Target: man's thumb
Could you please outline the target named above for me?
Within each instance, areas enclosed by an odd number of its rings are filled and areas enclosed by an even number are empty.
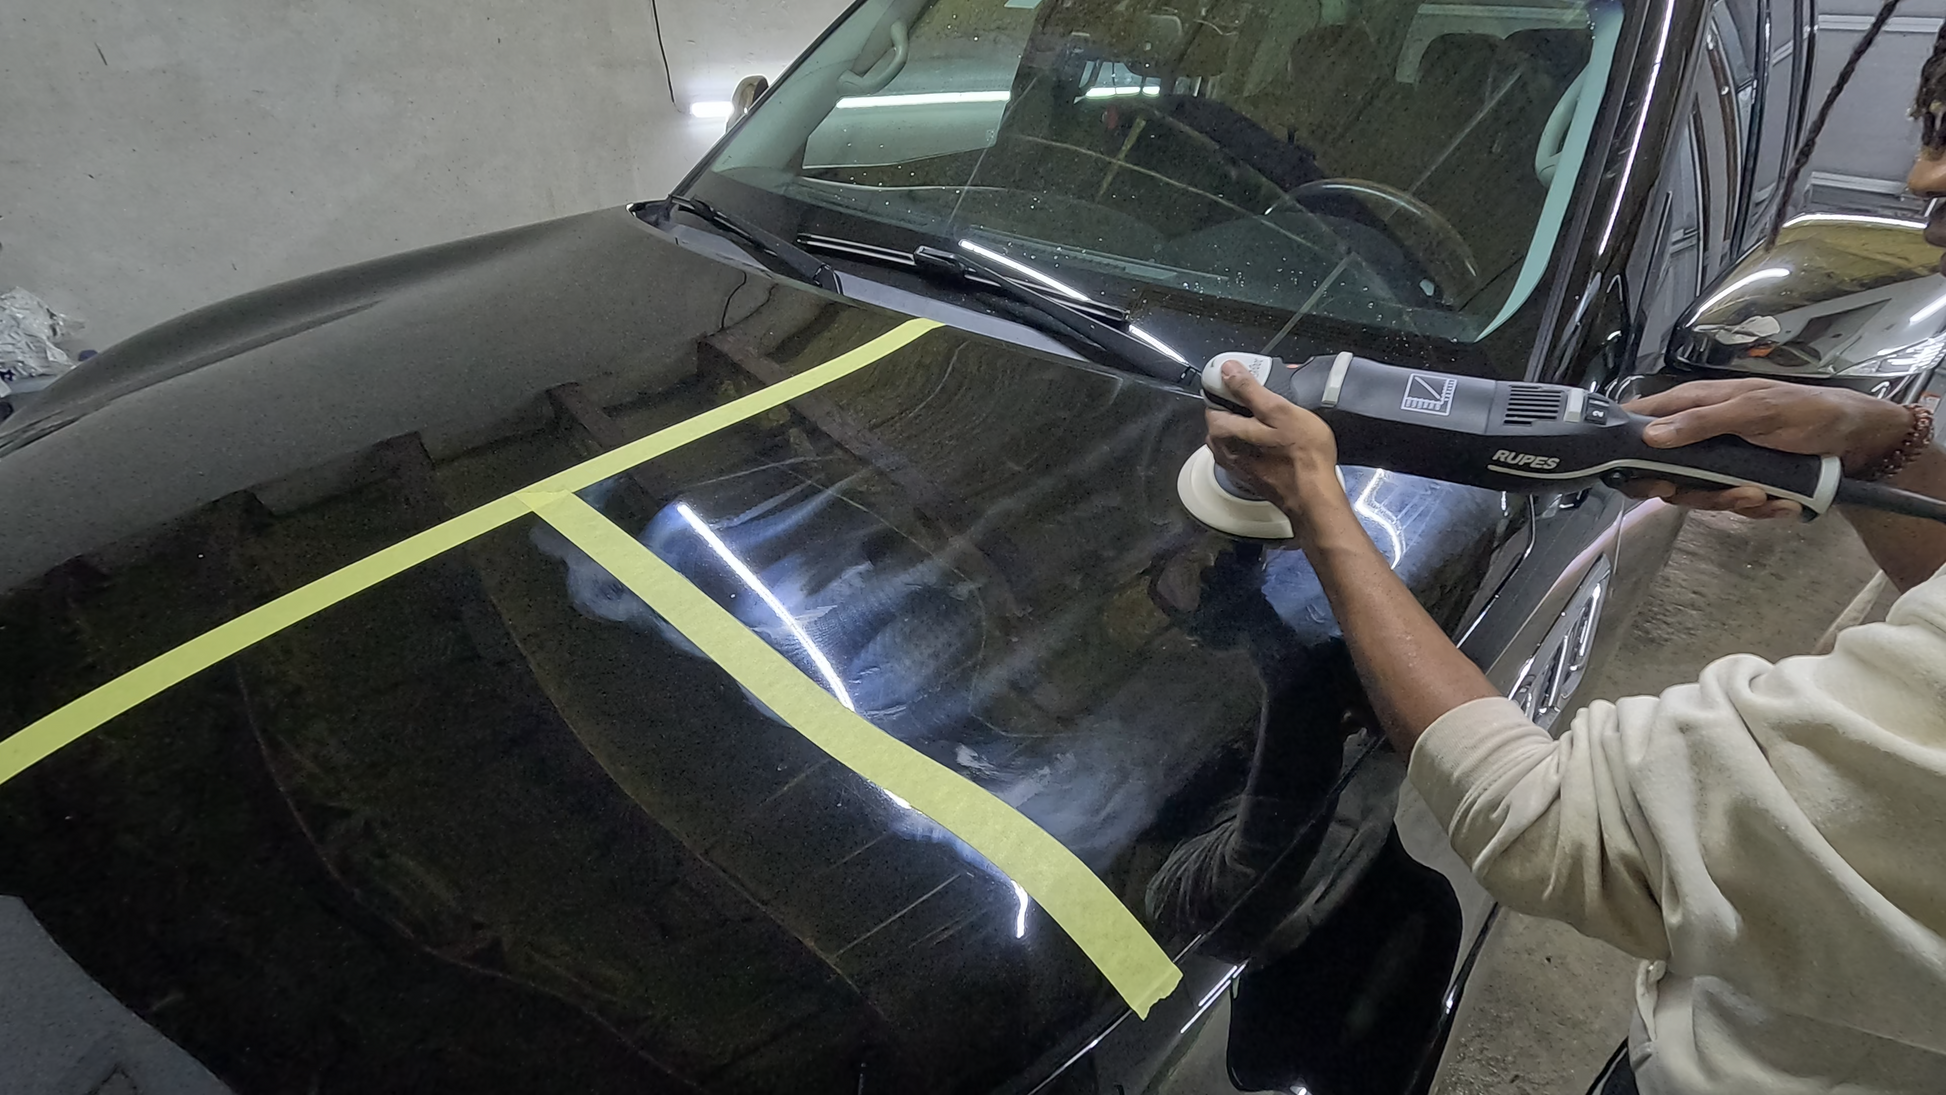
[[[1676,423],[1669,419],[1661,419],[1650,423],[1643,430],[1643,439],[1649,446],[1664,448],[1679,446],[1682,442],[1678,439],[1681,431]]]
[[[1681,412],[1656,420],[1644,428],[1643,439],[1650,446],[1658,448],[1676,448],[1733,431],[1713,406]]]

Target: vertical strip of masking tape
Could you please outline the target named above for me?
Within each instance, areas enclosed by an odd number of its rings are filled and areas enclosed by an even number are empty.
[[[1046,910],[1102,972],[1136,1014],[1145,1018],[1152,1005],[1174,990],[1182,974],[1139,921],[1086,865],[1044,830],[993,795],[884,732],[848,708],[642,544],[572,493],[538,491],[522,495],[523,501],[704,652],[769,709],[836,760],[932,819],[991,861]]]
[[[170,651],[97,688],[0,741],[0,785],[125,712],[198,673],[335,604],[531,512],[515,493],[476,508],[277,598]],[[566,492],[578,491],[845,377],[907,345],[941,324],[913,319],[835,359],[563,471],[529,487],[527,491]]]

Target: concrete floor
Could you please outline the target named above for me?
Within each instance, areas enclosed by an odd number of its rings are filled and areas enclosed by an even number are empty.
[[[1651,693],[1692,680],[1705,664],[1728,654],[1749,652],[1774,660],[1814,650],[1830,624],[1873,577],[1877,569],[1842,518],[1831,517],[1809,525],[1786,522],[1755,523],[1723,514],[1693,514],[1670,561],[1634,620],[1624,644],[1590,687],[1589,699]],[[1560,925],[1506,912],[1496,928],[1463,1007],[1450,1064],[1436,1091],[1444,1095],[1580,1095],[1629,1029],[1635,960]]]

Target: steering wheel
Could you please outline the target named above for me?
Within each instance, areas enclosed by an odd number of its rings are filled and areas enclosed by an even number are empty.
[[[1425,266],[1447,301],[1456,301],[1478,286],[1481,278],[1478,262],[1464,238],[1443,215],[1412,194],[1386,184],[1364,179],[1340,177],[1317,180],[1303,184],[1289,192],[1289,198],[1301,204],[1308,198],[1343,195],[1358,199],[1389,224],[1391,219],[1386,212],[1405,213],[1438,244],[1430,254],[1413,256]]]

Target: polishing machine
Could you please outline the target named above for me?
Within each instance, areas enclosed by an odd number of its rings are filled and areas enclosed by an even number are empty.
[[[1653,419],[1632,413],[1605,397],[1576,387],[1494,380],[1399,367],[1343,353],[1290,363],[1261,354],[1227,353],[1214,357],[1202,372],[1203,393],[1211,405],[1248,416],[1220,375],[1226,362],[1241,363],[1269,390],[1320,416],[1335,433],[1341,462],[1511,493],[1571,493],[1602,483],[1617,485],[1629,479],[1660,479],[1709,490],[1754,485],[1771,497],[1797,502],[1809,519],[1840,502],[1946,521],[1946,503],[1883,486],[1844,479],[1838,458],[1781,452],[1726,435],[1671,449],[1651,447],[1642,432]],[[1184,467],[1177,485],[1190,514],[1217,530],[1253,539],[1288,539],[1293,533],[1286,515],[1229,477],[1203,446]]]

